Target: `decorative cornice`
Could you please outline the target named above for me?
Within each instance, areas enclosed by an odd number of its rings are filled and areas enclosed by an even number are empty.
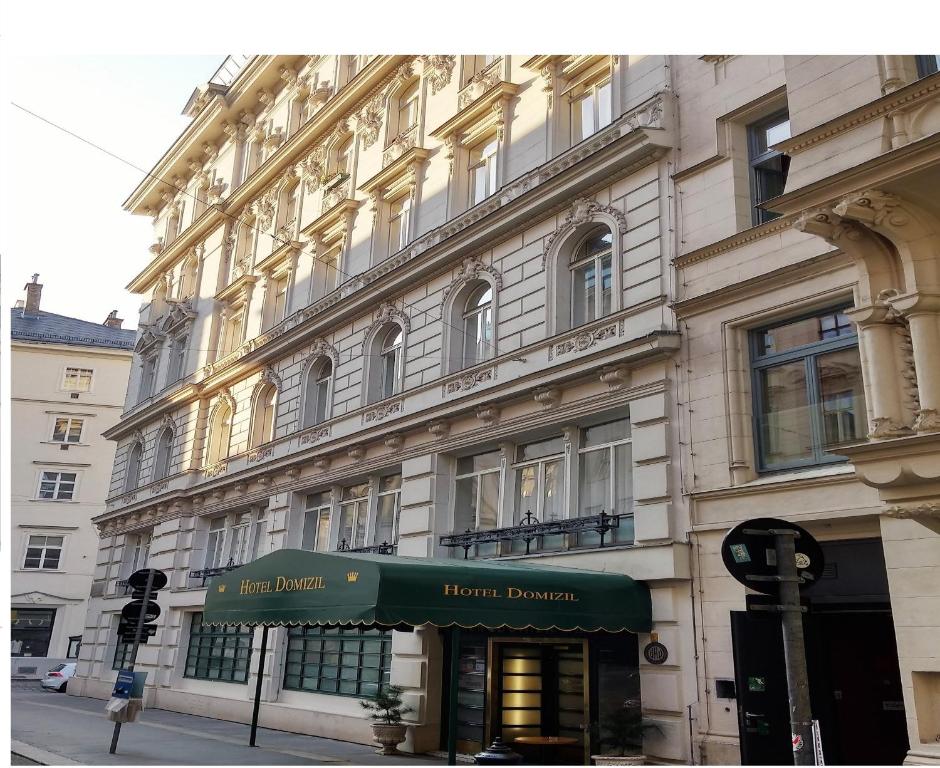
[[[681,268],[762,239],[788,229],[792,228],[793,223],[799,218],[795,215],[782,216],[754,227],[745,230],[718,241],[673,258],[673,264],[677,267]]]

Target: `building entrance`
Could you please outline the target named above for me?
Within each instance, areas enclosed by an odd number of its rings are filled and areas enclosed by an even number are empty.
[[[807,594],[808,613],[803,616],[812,710],[820,724],[825,761],[831,765],[901,765],[909,748],[896,645],[881,544],[877,539],[823,543],[827,567],[822,581]],[[731,612],[742,763],[748,765],[787,764],[792,761],[788,704],[780,620],[770,614]]]

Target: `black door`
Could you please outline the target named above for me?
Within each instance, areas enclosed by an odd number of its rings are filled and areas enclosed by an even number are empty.
[[[793,759],[790,732],[787,688],[781,626],[779,617],[769,614],[743,611],[731,611],[732,638],[737,695],[741,756],[742,765],[791,765]]]

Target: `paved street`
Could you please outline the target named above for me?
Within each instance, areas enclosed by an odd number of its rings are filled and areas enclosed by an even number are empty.
[[[12,691],[12,753],[26,759],[14,759],[14,764],[81,765],[297,765],[305,764],[372,765],[442,764],[446,761],[423,757],[382,758],[367,746],[261,728],[258,732],[258,748],[248,747],[249,727],[242,724],[154,709],[146,710],[135,723],[123,726],[116,756],[107,754],[114,725],[105,717],[103,701],[41,691],[37,685],[18,684]]]

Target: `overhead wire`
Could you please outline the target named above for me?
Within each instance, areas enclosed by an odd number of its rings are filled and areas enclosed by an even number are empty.
[[[143,174],[147,178],[155,180],[200,203],[207,203],[184,187],[179,187],[172,182],[158,176],[58,123],[35,112],[11,100],[11,105],[25,113],[74,138]],[[442,306],[440,316],[436,317],[427,310],[407,301],[403,297],[399,297],[403,307],[410,308],[434,321],[439,322],[457,331],[462,337],[467,335],[463,329],[447,321],[444,316],[445,312]],[[288,242],[258,228],[251,223],[219,207],[216,209],[225,217],[240,225],[248,227],[259,235],[268,235],[276,242],[285,246]],[[357,276],[348,273],[338,267],[334,262],[323,260],[314,253],[300,248],[298,252],[309,256],[349,280]],[[504,354],[494,342],[484,342],[485,346],[491,348],[496,355]],[[516,361],[525,362],[524,358],[516,357]],[[363,356],[371,356],[366,354],[363,347]],[[340,286],[333,290],[339,290]]]

